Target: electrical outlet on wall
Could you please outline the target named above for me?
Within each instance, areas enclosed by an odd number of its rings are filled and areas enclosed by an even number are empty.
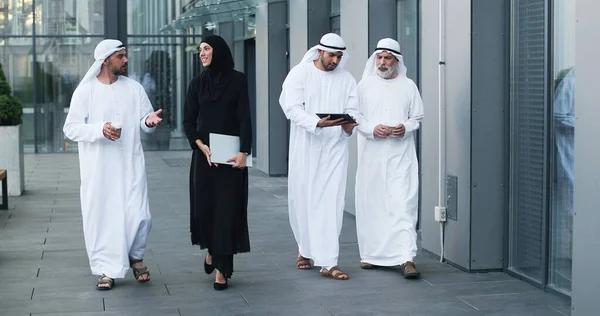
[[[436,206],[434,215],[435,221],[440,222],[445,222],[446,220],[446,207],[444,207]]]

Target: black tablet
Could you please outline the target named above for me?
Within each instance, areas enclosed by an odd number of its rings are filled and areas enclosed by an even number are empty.
[[[323,118],[329,116],[330,116],[330,120],[334,120],[338,119],[343,118],[349,123],[356,123],[356,122],[353,117],[348,114],[344,113],[343,114],[337,113],[338,114],[330,113],[316,113],[316,114],[319,118]]]

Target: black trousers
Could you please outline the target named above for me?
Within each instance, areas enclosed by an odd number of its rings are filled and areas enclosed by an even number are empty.
[[[212,256],[212,266],[220,272],[227,278],[230,279],[233,273],[233,255],[225,255],[213,254],[213,252],[209,249],[208,253]]]

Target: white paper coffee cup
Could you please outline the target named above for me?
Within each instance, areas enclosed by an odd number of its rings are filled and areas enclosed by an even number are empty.
[[[116,130],[117,128],[117,134],[120,139],[121,136],[122,124],[118,123],[111,123],[111,126],[115,128]]]

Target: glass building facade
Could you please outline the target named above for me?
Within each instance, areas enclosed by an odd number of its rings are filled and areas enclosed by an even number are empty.
[[[71,96],[79,81],[93,62],[93,50],[100,41],[111,36],[106,30],[115,25],[127,35],[121,39],[126,44],[129,58],[129,77],[138,81],[143,85],[155,108],[163,108],[164,120],[155,133],[144,136],[143,142],[145,150],[176,150],[190,148],[183,134],[182,123],[183,96],[189,82],[202,69],[195,51],[202,35],[218,33],[223,25],[228,23],[236,33],[230,35],[231,44],[235,40],[234,35],[243,39],[251,38],[255,35],[252,23],[252,4],[241,1],[191,1],[169,0],[137,0],[119,1],[93,0],[80,1],[74,0],[0,0],[0,62],[16,97],[21,100],[24,108],[23,127],[24,151],[30,153],[74,152],[78,147],[64,136],[62,129],[69,108]],[[119,10],[125,10],[127,14],[116,14],[114,8],[108,6],[118,5]]]
[[[116,24],[122,32],[129,56],[129,77],[142,83],[155,108],[163,109],[164,121],[154,134],[143,135],[144,149],[149,150],[185,150],[189,148],[182,129],[182,112],[185,92],[191,79],[202,70],[196,53],[201,37],[210,34],[221,34],[232,48],[237,69],[246,73],[249,80],[252,112],[256,118],[256,91],[269,88],[257,86],[255,37],[267,30],[256,29],[255,12],[256,1],[236,1],[128,0],[122,7],[126,13],[117,16],[106,4],[118,2],[103,0],[0,0],[0,61],[9,83],[24,106],[23,129],[25,152],[32,153],[74,152],[78,148],[61,132],[74,89],[93,61],[93,50],[97,43],[108,36],[107,29]],[[505,269],[511,274],[528,280],[541,287],[570,295],[571,288],[573,219],[574,162],[575,0],[507,0],[510,49],[505,57],[509,60],[509,138],[507,216]],[[427,3],[422,0],[395,0],[397,19],[393,28],[402,49],[409,76],[421,87],[421,41],[420,8]],[[347,37],[341,23],[344,13],[343,0],[331,0],[327,3],[330,31]],[[290,28],[288,24],[287,54],[290,50]],[[255,140],[253,152],[261,145]],[[371,53],[372,47],[359,47]]]
[[[511,153],[510,170],[510,199],[509,270],[541,286],[545,286],[568,295],[571,289],[572,239],[573,229],[574,138],[575,36],[575,0],[511,0],[511,71],[510,80],[511,122],[510,149]]]

